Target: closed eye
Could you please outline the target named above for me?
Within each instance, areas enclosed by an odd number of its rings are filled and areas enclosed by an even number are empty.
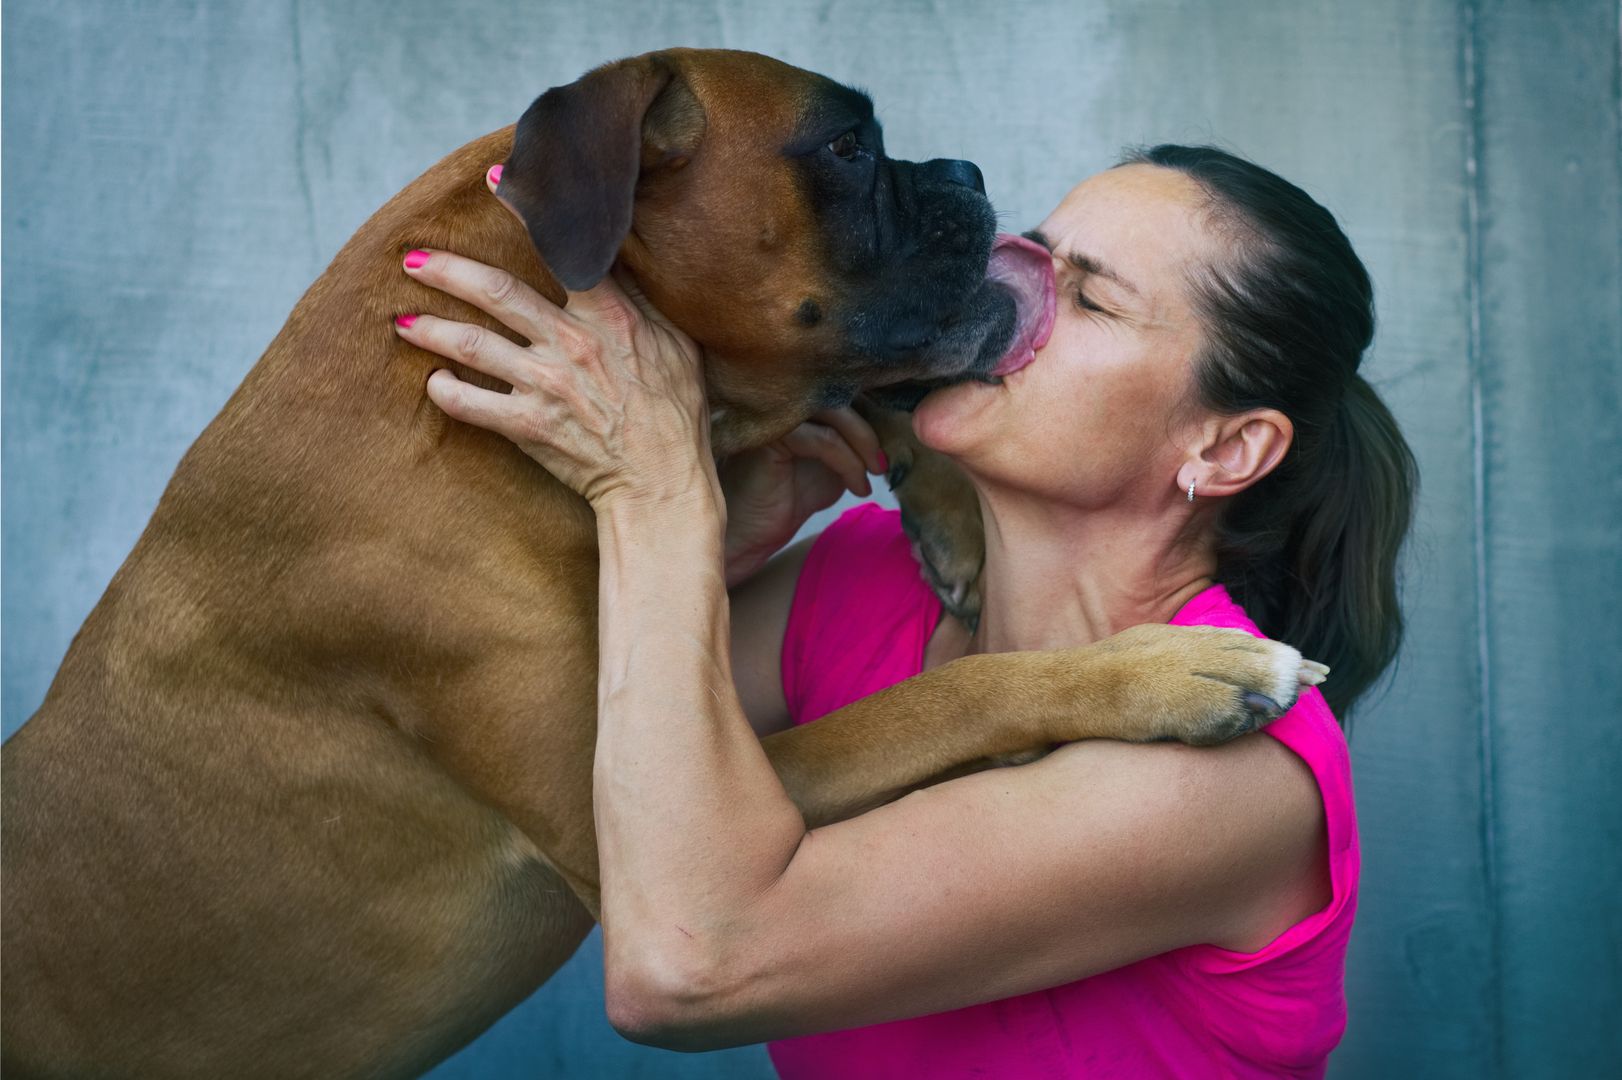
[[[1077,287],[1073,289],[1074,301],[1077,307],[1094,312],[1103,313],[1104,309],[1091,301],[1086,295],[1083,289]]]

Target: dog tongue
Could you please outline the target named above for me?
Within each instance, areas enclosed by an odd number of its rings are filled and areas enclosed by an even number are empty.
[[[1056,293],[1051,253],[1039,244],[1016,235],[998,234],[987,267],[987,278],[1009,289],[1016,303],[1016,329],[1007,353],[989,375],[999,377],[1019,370],[1033,361],[1035,351],[1045,345],[1051,333],[1056,313]]]

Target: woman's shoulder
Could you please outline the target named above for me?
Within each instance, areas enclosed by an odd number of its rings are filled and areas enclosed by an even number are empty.
[[[1272,961],[1323,955],[1332,966],[1340,962],[1355,909],[1360,872],[1360,857],[1349,753],[1342,729],[1317,688],[1306,688],[1291,708],[1262,730],[1303,762],[1315,780],[1322,806],[1331,896],[1326,905],[1255,952],[1240,952],[1204,946],[1189,951],[1189,959],[1208,972],[1231,972],[1252,969]],[[1173,625],[1211,625],[1240,629],[1261,638],[1265,636],[1220,584],[1197,595],[1172,619]]]
[[[1317,688],[1308,688],[1299,697],[1293,707],[1265,730],[1307,760],[1316,775],[1320,770],[1319,766],[1349,776],[1349,756],[1342,729]],[[1170,621],[1173,626],[1214,626],[1241,630],[1259,638],[1267,637],[1222,585],[1213,585],[1189,600]]]

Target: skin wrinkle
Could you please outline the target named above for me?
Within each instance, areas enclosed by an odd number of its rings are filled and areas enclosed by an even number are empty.
[[[1121,286],[1137,296],[1139,290],[1114,270],[1106,266],[1096,258],[1081,252],[1072,250],[1059,256],[1063,262],[1085,274],[1103,277]],[[1025,238],[1030,239],[1055,253],[1054,246],[1040,230],[1032,229],[1023,234]]]

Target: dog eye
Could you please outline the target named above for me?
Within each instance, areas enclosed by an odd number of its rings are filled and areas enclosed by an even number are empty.
[[[847,160],[855,157],[860,149],[855,132],[851,130],[843,134],[828,144],[828,149],[837,156]]]

